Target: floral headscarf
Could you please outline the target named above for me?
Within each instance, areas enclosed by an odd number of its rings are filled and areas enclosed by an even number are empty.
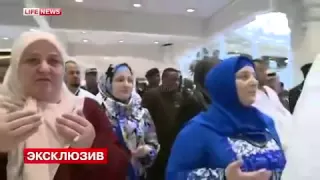
[[[122,63],[115,66],[111,65],[109,67],[105,73],[101,75],[98,81],[98,88],[100,93],[104,100],[105,100],[108,98],[110,98],[116,101],[122,102],[112,95],[112,81],[115,74],[119,69],[125,67],[133,74],[131,67],[127,64],[126,63]],[[135,103],[136,104],[140,104],[141,102],[141,97],[136,93],[133,90],[129,104]]]

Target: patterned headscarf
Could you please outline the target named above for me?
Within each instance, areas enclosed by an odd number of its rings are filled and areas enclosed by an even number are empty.
[[[122,63],[122,64],[115,65],[115,66],[111,64],[105,73],[101,75],[98,81],[98,85],[99,91],[103,98],[104,99],[108,98],[112,98],[113,100],[123,102],[117,98],[113,96],[112,91],[112,83],[115,73],[119,71],[121,69],[126,68],[133,74],[131,67],[127,64],[126,63]],[[131,95],[131,97],[130,101],[134,100],[136,104],[141,102],[141,98],[138,94],[133,91]]]

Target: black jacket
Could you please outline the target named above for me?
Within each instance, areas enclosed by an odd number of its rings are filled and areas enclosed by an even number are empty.
[[[294,109],[299,98],[303,88],[304,82],[303,82],[297,86],[293,88],[289,91],[289,110],[292,114],[294,111]]]
[[[192,119],[195,116],[202,111],[205,111],[211,103],[211,101],[209,97],[206,93],[199,89],[195,89],[184,93],[183,101],[182,101],[176,120],[177,124],[175,132],[179,132],[183,127],[185,123]]]

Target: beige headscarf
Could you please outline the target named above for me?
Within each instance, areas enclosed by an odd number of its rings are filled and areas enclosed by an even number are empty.
[[[20,109],[25,109],[36,110],[42,117],[42,124],[39,129],[39,131],[30,137],[24,142],[20,143],[16,148],[8,152],[7,176],[7,180],[53,180],[55,174],[60,164],[49,165],[47,164],[23,164],[23,148],[61,148],[70,146],[71,142],[67,142],[57,133],[55,124],[56,118],[64,113],[70,113],[77,109],[82,108],[83,100],[76,97],[70,92],[64,83],[63,84],[61,90],[57,89],[61,94],[61,101],[57,104],[50,104],[37,101],[31,97],[24,97],[24,92],[18,78],[18,66],[24,50],[32,43],[39,40],[46,40],[55,45],[65,61],[66,57],[66,53],[54,35],[47,32],[27,32],[22,34],[20,38],[14,43],[12,50],[12,56],[9,67],[0,90],[0,102],[5,101],[8,97],[15,102],[20,102],[25,105]],[[8,109],[0,109],[0,113],[6,113]]]

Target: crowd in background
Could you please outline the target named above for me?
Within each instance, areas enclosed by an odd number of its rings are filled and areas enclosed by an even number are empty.
[[[179,70],[169,66],[161,72],[155,67],[146,72],[145,79],[137,79],[129,64],[122,63],[111,65],[98,77],[97,69],[93,67],[84,72],[86,86],[81,86],[81,72],[76,60],[68,60],[66,53],[53,34],[42,32],[26,32],[18,39],[12,49],[12,58],[0,90],[1,99],[0,148],[2,154],[0,160],[0,179],[15,180],[21,179],[28,180],[84,180],[88,179],[137,180],[190,180],[202,179],[219,180],[225,179],[230,180],[280,180],[286,163],[285,153],[288,147],[288,131],[292,122],[292,112],[302,90],[304,82],[289,91],[285,90],[276,73],[268,71],[268,62],[245,56],[238,56],[223,60],[219,59],[216,55],[199,60],[192,66],[193,79],[184,78]],[[36,148],[34,147],[108,148],[108,165],[25,165],[21,159],[21,153],[25,147]],[[306,77],[311,64],[307,64],[302,69]]]

